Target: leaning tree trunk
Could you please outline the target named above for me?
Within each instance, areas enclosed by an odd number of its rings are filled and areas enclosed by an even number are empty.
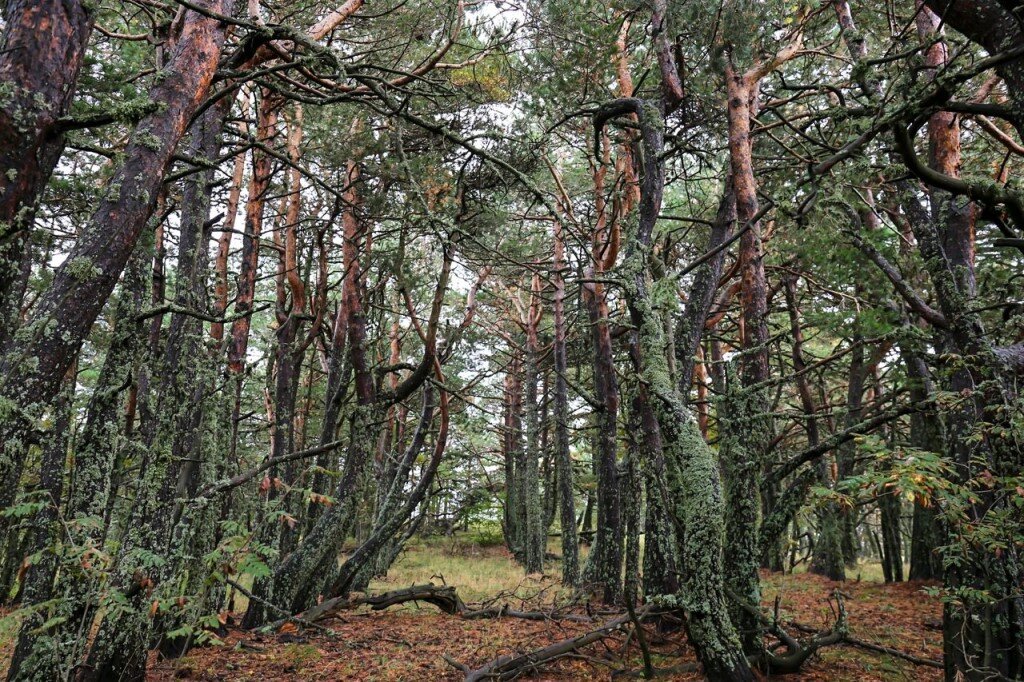
[[[93,3],[74,0],[9,0],[4,9],[4,31],[0,54],[0,81],[5,89],[0,108],[0,351],[5,348],[15,327],[21,298],[23,261],[38,200],[64,150],[64,128],[61,119],[69,110],[93,25],[95,8]]]
[[[149,642],[155,638],[164,654],[177,655],[188,647],[187,638],[165,638],[162,632],[173,631],[186,620],[184,609],[171,610],[155,618],[146,618],[144,598],[149,590],[165,596],[178,589],[188,593],[189,580],[178,586],[170,579],[177,575],[194,576],[196,559],[211,550],[213,524],[195,524],[186,502],[195,493],[206,465],[202,444],[203,400],[214,369],[204,347],[203,323],[191,311],[206,311],[210,229],[209,216],[215,171],[209,167],[189,176],[184,188],[172,312],[163,353],[156,374],[154,424],[147,429],[154,438],[144,458],[139,490],[132,508],[131,522],[121,550],[118,568],[122,585],[137,583],[139,575],[144,575],[149,589],[138,592],[133,609],[104,616],[88,659],[93,670],[139,670],[142,675]],[[191,127],[190,156],[212,160],[219,156],[222,128],[232,102],[226,98],[206,111]],[[161,556],[161,565],[152,566],[137,556]]]
[[[2,359],[0,394],[11,412],[0,427],[3,450],[0,456],[0,507],[8,506],[18,482],[31,437],[37,406],[48,404],[59,390],[61,379],[72,365],[84,340],[111,293],[155,207],[166,170],[193,114],[206,96],[216,70],[226,29],[221,22],[188,10],[173,48],[174,54],[149,93],[151,99],[165,104],[140,121],[123,155],[125,160],[110,180],[106,194],[27,323],[34,333],[30,342],[16,356]],[[207,0],[201,6],[219,13],[229,11],[233,0]]]

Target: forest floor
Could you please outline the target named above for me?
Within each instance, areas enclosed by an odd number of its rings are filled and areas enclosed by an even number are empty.
[[[474,669],[502,654],[525,652],[596,628],[606,617],[596,616],[594,623],[531,621],[514,618],[466,620],[425,605],[404,605],[383,612],[351,611],[321,624],[332,632],[294,630],[264,636],[232,629],[221,645],[199,648],[180,660],[151,661],[150,681],[191,680],[211,681],[244,680],[460,680],[464,676],[444,659],[445,655]],[[830,597],[838,587],[844,595],[851,637],[931,660],[941,660],[941,604],[924,593],[922,583],[883,584],[875,579],[878,568],[865,564],[858,579],[839,584],[805,573],[764,575],[764,607],[773,611],[778,597],[780,619],[827,631],[835,619]],[[496,600],[516,609],[545,609],[560,597],[556,564],[549,575],[524,577],[503,547],[482,547],[466,540],[453,539],[411,546],[385,579],[370,586],[374,593],[432,581],[455,586],[466,603]],[[846,646],[823,649],[808,662],[801,673],[785,679],[812,681],[912,680],[922,682],[942,679],[939,669],[914,665],[893,656]],[[583,650],[580,657],[562,660],[535,673],[535,680],[608,680],[624,671],[643,667],[635,639],[618,634]],[[655,667],[668,668],[693,663],[694,657],[681,632],[651,642]],[[670,680],[698,680],[700,674],[680,673],[657,678]]]

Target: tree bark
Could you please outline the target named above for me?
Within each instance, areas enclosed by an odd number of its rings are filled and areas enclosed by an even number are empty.
[[[38,407],[49,403],[59,390],[60,382],[76,358],[83,341],[111,293],[155,207],[167,167],[189,121],[205,97],[216,70],[226,27],[216,20],[188,10],[175,41],[171,59],[149,94],[151,99],[167,104],[139,122],[125,151],[125,161],[115,173],[101,202],[26,325],[35,333],[15,357],[9,356],[2,360],[0,394],[11,413],[0,428],[0,440],[4,443],[0,464],[0,507],[8,506],[19,479]],[[201,5],[215,11],[230,9],[231,0],[208,0]]]
[[[21,298],[20,274],[37,202],[64,150],[64,131],[61,120],[69,110],[93,25],[94,11],[92,3],[75,0],[11,0],[5,5],[3,42],[0,46],[0,81],[6,88],[0,107],[0,351],[4,350],[16,324]]]
[[[723,510],[717,463],[668,374],[663,321],[653,310],[647,283],[652,234],[661,208],[664,180],[661,157],[663,114],[659,107],[644,101],[630,98],[617,100],[605,105],[595,116],[597,132],[611,117],[628,112],[637,114],[640,123],[643,160],[639,225],[627,241],[628,246],[622,267],[623,283],[632,321],[637,330],[642,366],[642,378],[650,387],[664,444],[667,475],[674,505],[683,579],[679,596],[689,634],[707,677],[713,680],[752,681],[753,676],[728,613],[722,581]]]
[[[552,279],[554,286],[553,311],[554,336],[553,343],[554,381],[554,453],[560,514],[562,554],[562,585],[575,586],[580,583],[579,547],[576,523],[573,462],[571,455],[568,423],[569,414],[567,378],[568,367],[565,312],[564,308],[565,284],[563,273],[567,266],[565,262],[563,229],[560,221],[554,220],[553,225],[553,266]]]

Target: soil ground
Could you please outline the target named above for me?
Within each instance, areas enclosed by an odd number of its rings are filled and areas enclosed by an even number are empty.
[[[162,682],[173,680],[343,680],[382,681],[461,680],[463,675],[444,660],[445,656],[474,668],[502,654],[526,652],[595,628],[608,617],[596,615],[594,623],[528,621],[519,619],[466,620],[439,612],[432,606],[404,605],[384,612],[352,611],[321,624],[332,632],[293,630],[260,636],[232,629],[221,645],[204,647],[179,660],[151,661],[150,680]],[[852,637],[935,661],[941,660],[941,604],[923,591],[926,586],[919,583],[883,584],[870,579],[876,571],[866,564],[859,579],[837,584],[807,573],[764,575],[764,607],[770,614],[778,606],[780,620],[827,631],[835,619],[832,595],[837,588],[842,592]],[[495,597],[515,609],[546,608],[560,595],[556,575],[523,577],[503,548],[454,542],[411,547],[387,578],[372,585],[374,593],[444,579],[468,602]],[[912,680],[922,682],[942,679],[940,669],[911,664],[896,657],[846,646],[827,648],[811,659],[800,674],[785,677],[789,680],[824,681]],[[578,658],[561,660],[536,672],[530,680],[608,680],[642,666],[635,639],[622,633],[586,648]],[[681,631],[661,637],[650,630],[655,667],[670,668],[694,662],[693,653]],[[669,680],[698,680],[699,673],[680,673],[658,677]]]

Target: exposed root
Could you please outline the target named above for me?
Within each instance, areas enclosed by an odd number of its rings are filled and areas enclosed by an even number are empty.
[[[897,657],[917,665],[939,668],[944,667],[941,662],[922,658],[888,647],[863,641],[850,636],[843,596],[839,590],[834,590],[833,595],[835,602],[836,622],[828,632],[819,632],[809,627],[793,623],[793,628],[813,635],[809,638],[798,640],[783,629],[777,618],[769,619],[756,607],[737,600],[741,607],[749,613],[753,614],[764,627],[766,632],[777,638],[781,647],[785,648],[786,654],[780,655],[771,650],[767,650],[762,654],[751,658],[751,664],[770,674],[789,674],[798,672],[805,662],[817,651],[828,646],[850,646]]]

